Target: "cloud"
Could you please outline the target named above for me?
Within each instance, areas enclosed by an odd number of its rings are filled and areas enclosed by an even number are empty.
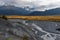
[[[0,0],[0,6],[6,5],[6,6],[10,5],[14,5],[15,4],[14,0]]]
[[[26,8],[28,10],[37,11],[43,11],[56,8],[60,8],[60,0],[0,0],[0,4],[1,6],[4,5],[13,5],[17,7]],[[32,9],[33,7],[33,10]]]

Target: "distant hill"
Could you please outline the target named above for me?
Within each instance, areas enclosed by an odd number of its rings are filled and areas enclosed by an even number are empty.
[[[40,16],[51,15],[60,15],[60,8],[56,8],[56,9],[47,10],[43,12],[41,11],[35,11],[29,14],[30,15],[36,16],[36,15]]]
[[[17,7],[13,6],[0,6],[0,15],[27,15],[28,11],[22,8]]]
[[[52,15],[60,15],[60,8],[53,9],[44,11],[35,11],[31,12],[26,10],[26,8],[22,8],[13,6],[0,6],[0,15],[26,15],[35,16],[39,16]]]
[[[44,12],[40,11],[33,11],[35,12],[31,12],[29,15],[33,16],[37,15],[41,15],[39,16],[44,15]]]

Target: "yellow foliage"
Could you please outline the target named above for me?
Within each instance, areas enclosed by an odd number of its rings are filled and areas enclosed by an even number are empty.
[[[24,40],[28,40],[28,36],[26,35],[25,35],[21,38]]]
[[[60,16],[19,16],[13,15],[11,16],[6,16],[8,20],[9,19],[19,19],[30,20],[34,20],[45,21],[60,21]]]

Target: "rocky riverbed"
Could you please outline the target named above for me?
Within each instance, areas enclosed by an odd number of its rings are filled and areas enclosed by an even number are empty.
[[[0,40],[60,40],[60,30],[55,30],[60,28],[60,22],[56,22],[42,21],[31,21],[19,19],[10,19],[6,20],[4,19],[0,19]]]

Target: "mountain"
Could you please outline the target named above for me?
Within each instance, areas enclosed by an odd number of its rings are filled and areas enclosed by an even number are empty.
[[[28,15],[26,14],[30,12],[26,10],[25,9],[13,6],[0,6],[0,15]]]
[[[45,13],[47,15],[60,15],[60,8],[55,8],[57,9],[46,10]]]
[[[33,16],[38,15],[43,15],[45,14],[41,11],[34,11],[29,14],[29,15]]]
[[[40,16],[53,15],[60,15],[60,8],[53,9],[44,11],[35,11],[31,12],[27,10],[25,9],[27,8],[23,8],[12,6],[0,6],[0,15],[22,15],[35,16]]]
[[[60,8],[56,8],[56,9],[47,10],[43,12],[41,11],[35,11],[30,13],[29,15],[37,16],[35,15],[40,16],[51,15],[60,15]]]

